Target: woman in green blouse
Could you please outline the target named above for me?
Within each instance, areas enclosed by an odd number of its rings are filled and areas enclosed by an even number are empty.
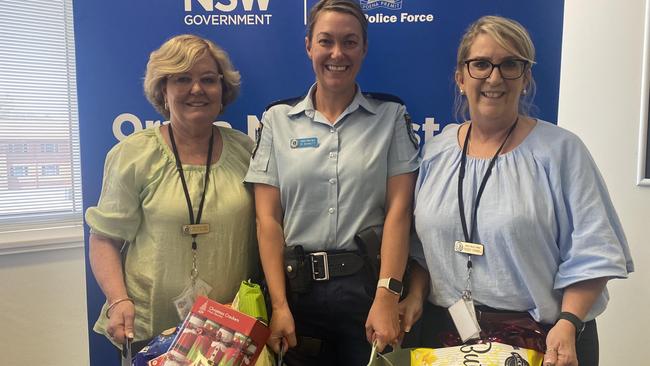
[[[90,263],[96,279],[106,297],[106,303],[94,327],[95,331],[106,336],[115,344],[122,344],[126,338],[144,341],[179,323],[195,296],[204,294],[219,302],[231,302],[241,281],[250,277],[257,267],[253,197],[242,182],[247,170],[253,143],[247,136],[235,130],[216,126],[212,123],[226,106],[234,101],[239,91],[240,75],[233,67],[226,53],[212,42],[193,35],[180,35],[169,40],[150,55],[144,82],[145,95],[152,104],[170,123],[133,134],[112,148],[106,159],[102,192],[98,205],[87,210],[86,222],[90,227]]]

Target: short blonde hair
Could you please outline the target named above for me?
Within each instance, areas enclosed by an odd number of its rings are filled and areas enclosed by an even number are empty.
[[[535,62],[535,48],[528,32],[520,23],[512,19],[499,16],[483,16],[469,26],[462,38],[457,51],[457,56],[456,71],[462,73],[471,47],[478,35],[486,34],[493,38],[497,44],[516,56],[529,62],[528,71]],[[520,96],[519,109],[519,113],[523,115],[529,115],[531,111],[534,107],[532,103],[536,90],[536,85],[531,73],[529,72],[528,81],[527,94]],[[455,100],[455,113],[457,118],[468,119],[468,106],[467,101],[457,89]]]
[[[144,92],[147,98],[157,111],[161,113],[164,117],[169,118],[171,113],[165,107],[165,100],[163,92],[164,83],[170,75],[186,72],[192,68],[198,59],[207,54],[211,55],[216,62],[219,72],[223,76],[222,83],[223,87],[222,94],[222,110],[236,99],[239,93],[241,81],[240,73],[235,70],[226,52],[214,43],[198,36],[189,34],[175,36],[168,40],[159,48],[151,53],[147,66],[144,81]]]

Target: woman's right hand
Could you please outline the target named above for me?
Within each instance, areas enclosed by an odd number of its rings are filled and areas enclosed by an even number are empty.
[[[123,344],[125,337],[133,338],[133,324],[135,313],[134,304],[130,301],[121,300],[118,304],[114,302],[119,299],[126,299],[128,295],[125,284],[120,250],[125,241],[110,238],[97,234],[91,232],[89,240],[89,259],[91,267],[96,280],[106,297],[109,304],[115,304],[110,310],[108,316],[108,324],[106,328],[106,332],[114,343]]]
[[[130,301],[122,301],[113,307],[108,314],[109,318],[109,322],[106,331],[113,341],[118,344],[123,344],[126,338],[134,339],[134,333],[133,328],[135,313],[135,309],[134,304]]]
[[[296,347],[297,343],[294,320],[288,305],[283,306],[278,308],[274,308],[272,314],[270,327],[271,333],[267,344],[277,355],[282,348],[285,353],[288,348]]]

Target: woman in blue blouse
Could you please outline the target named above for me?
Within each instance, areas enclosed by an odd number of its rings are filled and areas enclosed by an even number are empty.
[[[457,112],[470,115],[466,123],[448,128],[425,146],[415,194],[415,225],[420,242],[412,247],[412,255],[418,259],[410,296],[401,304],[407,328],[422,310],[422,300],[430,289],[423,316],[425,338],[429,346],[454,345],[480,337],[496,339],[545,352],[545,365],[596,365],[598,361],[598,343],[595,318],[605,310],[608,298],[605,285],[610,278],[626,278],[633,266],[625,236],[600,173],[586,148],[577,136],[550,123],[529,117],[527,113],[535,90],[531,68],[535,61],[534,47],[527,32],[519,23],[502,17],[485,16],[469,27],[459,46],[455,79],[458,87]],[[530,322],[513,339],[502,329],[514,321]],[[469,320],[461,332],[453,323],[462,323],[463,315]]]

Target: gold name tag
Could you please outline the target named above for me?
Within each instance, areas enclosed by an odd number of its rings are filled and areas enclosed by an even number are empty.
[[[191,235],[200,234],[205,234],[210,232],[210,228],[209,224],[205,223],[203,224],[187,224],[182,226],[182,232],[185,234]]]
[[[454,250],[461,253],[472,255],[482,256],[484,253],[484,247],[482,244],[459,241],[455,241]]]

